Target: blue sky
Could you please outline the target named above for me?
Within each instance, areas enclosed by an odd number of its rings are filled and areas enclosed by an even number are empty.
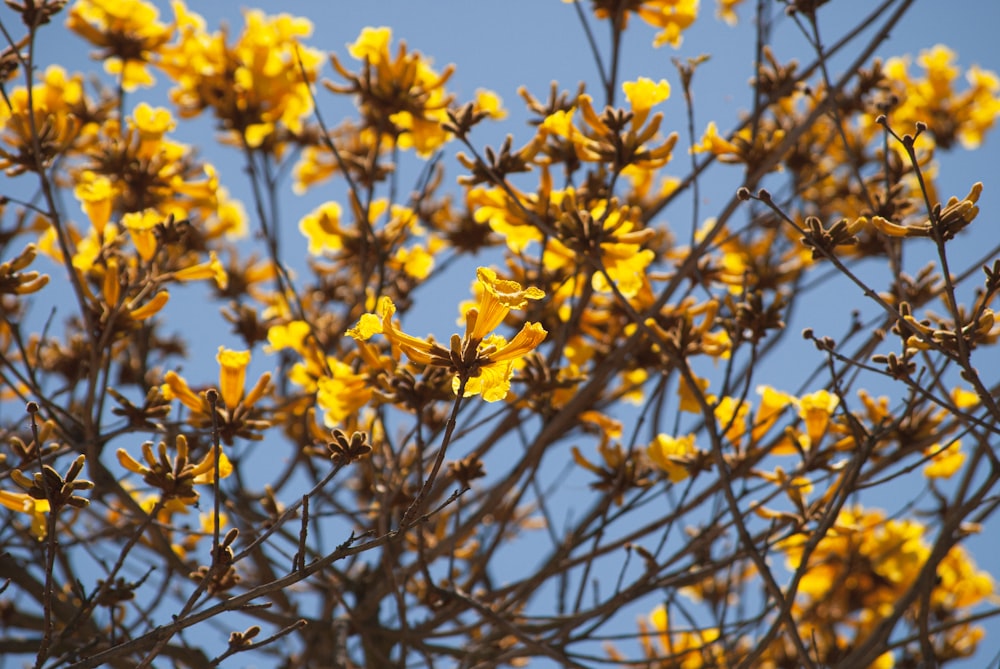
[[[439,69],[452,62],[458,67],[449,87],[460,101],[472,99],[477,88],[490,88],[501,96],[512,115],[506,120],[473,136],[481,144],[498,145],[506,133],[513,133],[516,147],[532,136],[516,91],[522,85],[539,97],[546,96],[551,81],[572,92],[582,80],[596,95],[598,80],[592,57],[572,6],[556,0],[469,0],[338,2],[329,0],[263,1],[253,4],[268,13],[289,12],[310,18],[316,26],[309,45],[336,52],[347,61],[346,48],[365,26],[390,26],[396,39],[405,39],[410,48],[431,56]],[[703,0],[702,17],[686,35],[680,50],[651,48],[654,31],[635,18],[628,30],[621,68],[622,81],[642,76],[667,79],[674,87],[674,96],[660,107],[667,117],[663,129],[684,132],[685,112],[672,57],[683,59],[709,53],[712,59],[699,69],[695,82],[696,133],[714,119],[722,131],[734,126],[749,103],[748,81],[752,75],[753,32],[748,19],[753,0],[739,10],[741,24],[733,29],[712,18],[713,3]],[[919,0],[879,53],[883,56],[912,54],[941,42],[956,50],[962,68],[975,64],[1000,72],[996,28],[1000,23],[1000,2],[977,0],[959,3],[942,0]],[[975,235],[963,241],[957,263],[996,241],[1000,235],[982,230],[993,224],[1000,197],[1000,171],[995,164],[1000,138],[991,135],[977,152],[957,151],[940,159],[943,175],[937,182],[942,195],[964,195],[975,180],[986,184]],[[415,313],[406,325],[416,333],[433,332],[442,340],[453,330],[458,300],[467,299],[471,272],[460,276],[448,275],[428,285],[425,299],[441,306]],[[343,188],[334,184],[321,186],[300,199],[287,189],[283,196],[284,249],[293,266],[305,253],[305,241],[297,234],[297,219],[325,199],[342,199]],[[837,0],[820,10],[825,41],[830,45],[872,7],[871,1]],[[775,368],[773,384],[792,390],[801,379],[801,371],[818,363],[814,347],[790,336],[784,368]],[[57,28],[43,36],[42,53],[71,68],[89,53],[86,45]],[[739,170],[721,171],[702,187],[701,216],[709,216],[726,202],[739,184]],[[775,52],[780,60],[794,57],[804,64],[813,58],[793,23],[784,19],[776,25]],[[189,2],[213,27],[226,20],[234,33],[242,27],[241,2]],[[205,313],[202,350],[194,348],[194,361],[211,359],[218,345],[239,346],[218,318]],[[244,181],[238,157],[206,149],[206,156],[219,166],[223,182],[249,205],[250,194],[238,185]],[[987,549],[1000,528],[995,518],[984,538],[972,543],[979,564],[1000,578],[1000,555]],[[207,148],[212,142],[211,120],[181,124],[178,139]],[[351,111],[344,101],[321,92],[318,99],[331,126]],[[985,623],[989,636],[979,660],[966,666],[977,667],[1000,650],[1000,625],[992,620]],[[690,225],[691,202],[681,202],[658,222],[684,229]],[[826,333],[817,327],[817,334],[840,335],[848,310],[832,311]],[[825,299],[847,305],[860,299],[837,285]],[[687,158],[683,139],[675,156],[675,174],[684,175]],[[607,27],[592,22],[599,45],[607,45]],[[270,369],[270,361],[257,352],[254,366]],[[416,167],[404,165],[402,174],[416,177]],[[834,77],[847,60],[833,60]],[[459,173],[454,162],[446,164],[452,178]],[[159,3],[166,21],[171,15],[166,3]],[[328,66],[323,75],[333,76]]]

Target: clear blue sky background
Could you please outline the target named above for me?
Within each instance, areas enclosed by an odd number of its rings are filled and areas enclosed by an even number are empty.
[[[309,45],[338,53],[344,62],[350,60],[345,47],[366,26],[388,26],[413,49],[431,56],[439,69],[452,62],[458,66],[449,86],[460,102],[472,99],[477,88],[490,88],[501,96],[511,115],[506,121],[476,132],[474,139],[482,144],[498,145],[506,133],[513,133],[516,147],[532,137],[516,89],[523,84],[538,97],[545,97],[552,80],[571,92],[583,80],[600,102],[597,71],[573,7],[558,0],[386,0],[359,2],[330,0],[262,1],[250,5],[268,13],[289,12],[310,18],[316,26]],[[659,108],[667,115],[662,129],[684,131],[685,111],[672,57],[687,58],[709,52],[711,60],[700,68],[695,81],[696,133],[713,119],[723,131],[736,125],[739,113],[748,108],[754,37],[749,20],[754,0],[739,9],[741,24],[733,29],[714,19],[714,1],[702,0],[702,14],[679,50],[651,48],[654,30],[633,18],[625,45],[621,81],[643,76],[669,80],[675,95]],[[996,31],[1000,21],[1000,3],[995,0],[919,0],[879,55],[915,54],[940,42],[956,50],[962,68],[975,64],[1000,72],[1000,52]],[[941,158],[943,176],[937,181],[940,194],[963,196],[975,180],[985,183],[976,235],[962,244],[966,259],[996,240],[1000,233],[985,231],[995,224],[1000,201],[1000,171],[996,165],[1000,137],[990,136],[980,151],[957,151]],[[429,283],[424,300],[441,306],[408,316],[407,329],[416,333],[432,332],[442,340],[453,330],[459,301],[467,298],[471,271]],[[323,185],[298,198],[287,188],[283,197],[284,255],[291,265],[302,267],[306,244],[297,231],[298,218],[325,199],[344,199],[341,185]],[[786,367],[774,369],[771,384],[793,391],[819,360],[813,347],[792,336],[786,342]],[[191,326],[203,328],[189,368],[202,370],[219,345],[240,347],[223,322],[211,313],[199,314]],[[58,26],[43,34],[42,55],[73,70],[92,66],[84,61],[90,48]],[[875,4],[865,0],[836,0],[820,11],[826,44],[832,43]],[[701,216],[712,216],[739,186],[739,169],[720,170],[703,183]],[[219,167],[223,183],[252,210],[239,157],[211,150],[205,156]],[[775,31],[775,52],[780,61],[795,57],[803,64],[812,60],[811,52],[791,21],[783,20]],[[202,14],[213,29],[225,20],[234,34],[242,28],[241,2],[191,2],[188,7]],[[986,534],[970,543],[979,563],[1000,580],[1000,543],[996,539],[999,528],[995,518]],[[860,294],[831,294],[829,298],[845,307],[817,327],[817,334],[840,335],[851,303],[860,301]],[[213,139],[211,118],[179,125],[177,139],[208,148]],[[981,667],[1000,650],[1000,624],[991,619],[984,624],[988,635],[978,659],[961,666]],[[691,202],[683,202],[663,214],[658,223],[675,225],[683,239],[690,224]],[[351,108],[323,91],[318,95],[328,123],[335,125]],[[687,156],[681,141],[671,172],[685,175]],[[600,45],[607,51],[607,26],[592,21]],[[417,169],[404,165],[403,189],[409,189]],[[271,362],[258,350],[254,366],[270,370]],[[171,309],[206,311],[198,303],[174,304]],[[166,3],[158,1],[165,22],[172,16]],[[446,163],[451,179],[459,173],[456,163]],[[193,383],[212,382],[214,370],[204,378],[190,378]],[[162,95],[167,77],[160,75],[157,95]],[[139,91],[127,108],[150,95]],[[920,491],[895,491],[895,495],[915,497]],[[845,60],[834,60],[834,77]],[[66,208],[79,217],[73,201]],[[334,76],[327,66],[323,76]]]

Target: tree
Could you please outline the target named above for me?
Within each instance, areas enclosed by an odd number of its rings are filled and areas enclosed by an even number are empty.
[[[622,54],[653,25],[655,47],[677,47],[695,22],[711,22],[696,0],[568,2],[564,15],[584,28],[599,86],[520,92],[529,124],[505,126],[501,97],[485,88],[466,101],[449,90],[453,66],[440,69],[387,28],[365,28],[344,53],[311,47],[308,19],[246,11],[240,28],[217,29],[177,0],[169,24],[144,0],[24,0],[3,17],[0,162],[6,171],[0,232],[0,387],[5,415],[0,478],[3,653],[41,667],[230,666],[334,667],[555,665],[573,667],[930,667],[973,656],[997,613],[993,580],[966,548],[978,533],[996,531],[1000,463],[995,298],[1000,288],[1000,245],[978,218],[982,183],[938,194],[944,155],[959,146],[975,151],[1000,113],[1000,83],[991,71],[957,67],[954,52],[939,45],[909,61],[873,57],[915,2],[886,0],[835,41],[825,32],[826,2],[718,2],[718,17],[754,32],[757,45],[745,113],[699,126],[694,113],[706,56],[626,72]],[[63,23],[97,50],[105,76],[42,65],[41,39]],[[780,59],[774,46],[779,31],[798,31],[815,50],[801,63]],[[194,149],[178,139],[195,118],[211,118],[218,144]],[[702,194],[715,179],[737,178],[738,186],[706,216]],[[289,187],[301,198],[333,192],[293,221],[284,213]],[[460,320],[435,336],[419,334],[427,314]],[[683,100],[686,119],[657,111],[669,97]],[[212,153],[242,160],[241,171],[214,167]],[[354,113],[338,123],[325,110],[352,101]],[[513,133],[497,144],[481,140],[496,124]],[[813,348],[807,356],[791,356],[798,331]],[[169,80],[168,101],[156,103],[156,76]]]

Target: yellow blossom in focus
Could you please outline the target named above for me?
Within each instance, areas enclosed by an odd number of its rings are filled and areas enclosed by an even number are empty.
[[[31,525],[30,530],[35,539],[42,540],[47,536],[47,519],[46,515],[50,510],[49,501],[36,499],[25,493],[0,490],[0,505],[17,512],[31,515]]]
[[[362,344],[376,334],[381,334],[389,340],[395,360],[402,353],[415,363],[444,367],[454,373],[452,387],[457,394],[464,386],[463,396],[479,394],[488,402],[498,401],[507,397],[514,369],[522,363],[522,358],[541,343],[548,332],[538,323],[526,323],[510,342],[500,335],[488,334],[501,324],[511,309],[522,309],[529,300],[540,299],[545,294],[536,287],[523,288],[515,281],[500,279],[492,269],[481,267],[476,271],[481,290],[478,306],[467,309],[465,316],[466,330],[464,337],[453,335],[450,350],[430,340],[414,337],[397,328],[393,322],[396,307],[388,297],[379,298],[375,313],[365,313],[346,334]]]
[[[208,427],[218,424],[223,441],[230,445],[237,436],[250,439],[261,439],[260,432],[270,426],[269,422],[258,418],[259,410],[256,405],[267,394],[272,374],[265,372],[249,390],[245,390],[246,372],[251,360],[250,351],[236,351],[220,346],[216,358],[220,366],[219,383],[219,394],[222,401],[216,408],[216,421],[213,423],[212,408],[204,392],[195,392],[185,379],[172,370],[165,374],[161,390],[166,401],[178,399],[191,413],[189,422],[198,427]]]
[[[227,408],[231,410],[237,406],[242,396],[245,382],[246,370],[251,358],[249,351],[234,351],[220,346],[216,358],[220,366],[220,393]]]

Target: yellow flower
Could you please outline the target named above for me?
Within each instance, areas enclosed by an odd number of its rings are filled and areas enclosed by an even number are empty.
[[[957,472],[965,462],[966,456],[961,449],[961,440],[956,440],[943,447],[938,442],[923,450],[925,455],[930,457],[931,461],[924,469],[924,475],[928,478],[949,478]]]
[[[725,156],[736,157],[740,155],[741,151],[740,147],[727,140],[719,135],[717,126],[715,122],[710,121],[702,138],[701,143],[693,147],[692,152],[697,153],[708,152],[718,156]]]
[[[105,70],[110,74],[120,75],[122,86],[126,91],[132,91],[141,86],[151,86],[155,81],[145,65],[153,60],[153,56],[170,38],[174,28],[158,22],[159,13],[154,4],[140,0],[78,0],[70,10],[67,26],[95,45],[103,48],[98,54],[105,64]]]
[[[362,74],[355,74],[348,71],[335,56],[331,56],[332,65],[349,84],[338,86],[327,82],[327,87],[334,92],[358,96],[363,117],[369,125],[390,136],[402,150],[414,148],[420,156],[426,157],[452,138],[442,127],[442,123],[447,121],[447,110],[453,98],[445,92],[444,86],[455,69],[448,66],[440,76],[418,52],[409,53],[405,44],[400,42],[394,57],[390,49],[392,35],[389,28],[364,28],[355,43],[347,46],[351,56],[367,63]]]
[[[453,335],[450,350],[430,340],[414,337],[398,329],[392,321],[396,307],[388,297],[379,298],[375,313],[363,314],[356,325],[345,333],[359,342],[365,342],[377,333],[385,336],[392,346],[393,358],[398,360],[400,352],[416,363],[449,368],[454,374],[452,388],[457,394],[464,383],[463,397],[480,393],[486,401],[497,401],[505,398],[509,392],[511,376],[523,357],[543,341],[547,333],[539,323],[526,323],[510,342],[498,335],[486,335],[500,325],[511,309],[523,308],[529,299],[540,299],[545,294],[534,286],[524,289],[518,282],[499,279],[491,269],[480,267],[476,273],[482,290],[478,306],[466,310],[466,336]]]
[[[306,340],[310,333],[310,326],[306,321],[296,320],[283,324],[272,325],[268,329],[268,341],[271,349],[266,352],[275,352],[289,347],[301,355],[306,355]]]
[[[196,393],[184,378],[172,371],[166,372],[161,390],[167,401],[177,399],[192,412],[189,421],[197,427],[210,428],[217,422],[224,442],[228,444],[237,436],[252,439],[261,439],[260,431],[270,426],[269,422],[254,417],[259,414],[256,405],[268,391],[272,374],[265,372],[249,390],[245,392],[246,371],[251,359],[250,351],[236,351],[219,346],[217,361],[220,365],[219,390],[223,405],[216,409],[216,422],[212,419],[211,407],[203,392]]]
[[[107,176],[99,175],[86,169],[80,176],[74,190],[74,194],[81,203],[81,207],[90,220],[92,225],[99,235],[103,235],[104,229],[110,218],[116,193],[111,181]]]
[[[467,379],[464,396],[481,394],[485,401],[492,402],[504,399],[510,390],[510,382],[513,370],[529,352],[535,349],[547,337],[547,331],[538,323],[526,323],[510,342],[497,334],[485,339],[479,352],[479,375]],[[458,376],[453,379],[453,389],[457,394],[460,383]]]
[[[130,212],[123,215],[121,222],[129,234],[141,258],[146,262],[151,261],[156,252],[157,242],[154,232],[155,227],[164,220],[155,209],[150,208],[139,212]]]
[[[315,79],[323,59],[319,51],[303,46],[299,40],[311,34],[312,26],[308,20],[284,14],[269,17],[256,10],[244,12],[245,26],[233,44],[226,44],[226,33],[207,34],[203,17],[192,12],[179,0],[173,3],[178,29],[178,39],[162,49],[161,66],[177,84],[170,94],[183,118],[193,117],[210,107],[225,128],[238,134],[253,148],[274,140],[275,131],[280,124],[297,133],[301,131],[303,119],[312,111],[312,100],[308,87]],[[269,146],[277,155],[283,150],[279,144]],[[300,59],[305,72],[305,82],[299,65]]]
[[[308,252],[313,255],[319,255],[326,251],[340,251],[343,247],[343,238],[344,232],[340,226],[340,220],[342,213],[341,207],[338,203],[331,201],[323,204],[302,218],[299,225],[299,229],[308,240]]]
[[[806,434],[810,447],[816,447],[826,432],[830,419],[839,404],[839,397],[825,390],[821,390],[814,393],[802,396],[798,401],[799,415],[806,424]]]
[[[697,16],[698,0],[635,0],[624,5],[624,9],[619,9],[617,4],[605,2],[594,2],[594,13],[597,18],[620,20],[623,29],[627,27],[629,16],[634,13],[647,23],[663,30],[655,37],[654,46],[658,47],[667,42],[674,48],[679,47],[682,40],[681,33],[692,25]],[[567,3],[574,0],[562,0]],[[617,12],[621,11],[620,18]]]
[[[645,124],[646,119],[652,107],[668,99],[670,95],[671,88],[668,82],[662,79],[656,82],[644,77],[640,77],[636,80],[622,83],[623,91],[630,103],[634,116],[632,122],[632,128],[638,128]]]
[[[681,376],[679,381],[677,390],[680,401],[678,410],[697,414],[702,414],[702,406],[697,397],[694,391],[688,383],[685,377]],[[709,380],[692,375],[702,396],[709,385]],[[714,403],[714,396],[709,395],[705,395],[705,401],[709,404]]]
[[[47,533],[47,524],[46,515],[50,510],[49,501],[36,499],[25,493],[0,490],[0,505],[14,511],[31,515],[31,534],[40,540],[44,539]]]
[[[739,5],[745,0],[717,0],[717,4],[716,17],[722,20],[732,27],[737,24],[738,18],[734,10]]]
[[[249,351],[234,351],[220,346],[216,359],[220,366],[220,393],[227,408],[231,410],[237,406],[243,394],[246,374],[246,369],[250,362],[251,356]]]
[[[329,428],[341,425],[360,410],[371,398],[372,390],[367,386],[365,376],[359,374],[349,365],[337,360],[328,360],[329,374],[324,374],[317,379],[317,403],[324,411],[324,422]]]
[[[756,413],[751,435],[754,442],[758,442],[773,426],[787,406],[793,403],[795,398],[791,395],[777,390],[769,386],[758,386],[757,391],[761,396],[761,402]]]
[[[544,292],[535,287],[522,288],[520,284],[514,281],[499,279],[494,271],[481,266],[477,271],[477,278],[483,290],[478,307],[474,310],[476,315],[472,322],[471,332],[467,313],[467,335],[474,340],[481,340],[502,323],[511,309],[523,309],[529,300],[537,300],[544,297]]]
[[[493,91],[485,89],[476,89],[475,111],[486,113],[489,117],[497,120],[501,120],[507,117],[507,112],[503,107],[501,98]]]
[[[683,480],[689,476],[689,472],[685,464],[689,457],[697,452],[694,443],[695,435],[691,434],[681,437],[672,437],[665,434],[658,434],[648,447],[647,452],[651,460],[661,469],[666,472],[671,481],[675,483]]]
[[[726,395],[718,403],[714,410],[716,421],[719,427],[724,431],[722,436],[733,444],[738,445],[746,431],[747,423],[747,417],[750,407],[749,403]]]
[[[200,263],[177,270],[172,273],[173,278],[183,282],[198,280],[213,279],[220,290],[225,290],[228,284],[228,275],[225,268],[214,251],[211,251],[207,262]]]

